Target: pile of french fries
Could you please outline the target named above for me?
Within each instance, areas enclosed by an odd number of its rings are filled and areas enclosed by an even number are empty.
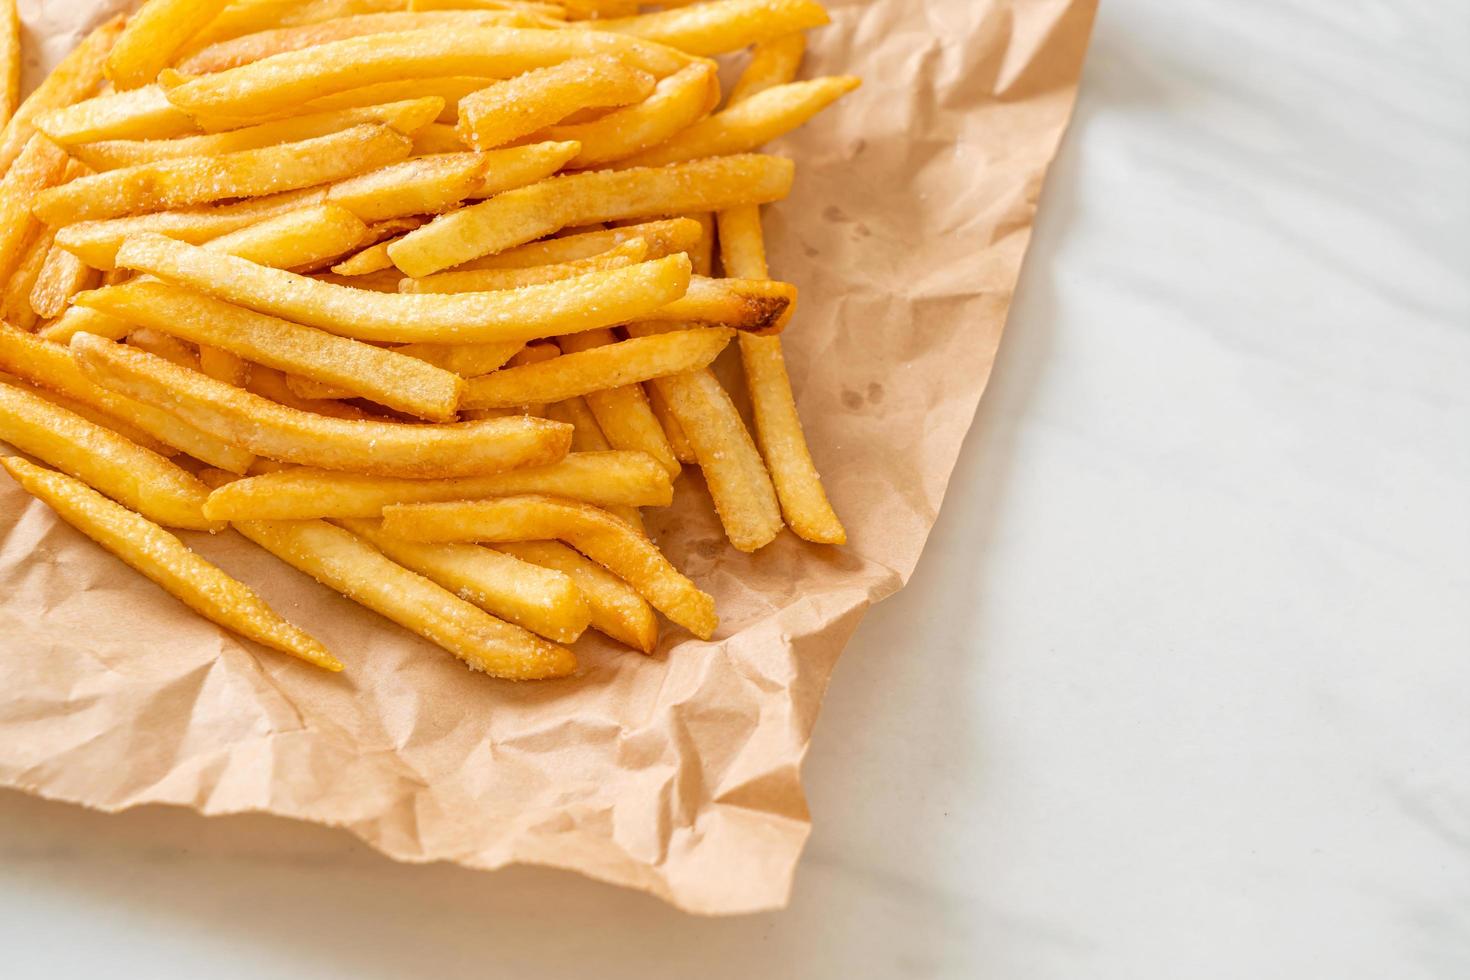
[[[732,546],[753,553],[788,527],[809,542],[846,541],[808,452],[779,339],[795,308],[796,287],[768,278],[759,207],[789,194],[794,163],[757,151],[858,86],[851,76],[796,81],[807,30],[828,22],[816,0],[664,0],[649,12],[636,0],[155,0],[96,29],[17,107],[19,44],[14,0],[0,0],[4,127],[0,142],[0,440],[44,465],[7,455],[0,466],[60,516],[203,615],[238,634],[335,672],[343,663],[164,528],[238,532],[284,561],[495,677],[536,680],[574,672],[573,644],[588,627],[646,654],[659,638],[655,611],[704,640],[718,628],[714,600],[678,571],[644,532],[640,508],[668,506],[683,465],[699,467]],[[736,344],[750,401],[750,427],[709,366]],[[743,58],[739,81],[724,95],[716,57]]]

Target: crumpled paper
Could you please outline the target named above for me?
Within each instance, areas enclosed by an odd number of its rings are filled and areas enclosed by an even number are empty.
[[[685,471],[674,508],[651,515],[650,528],[676,564],[717,598],[723,623],[714,642],[700,642],[667,624],[656,656],[646,657],[591,640],[578,645],[583,667],[574,679],[516,685],[472,674],[450,655],[345,600],[232,535],[189,535],[189,542],[324,641],[349,667],[334,677],[221,632],[72,530],[6,480],[0,490],[0,785],[110,811],[159,802],[212,814],[261,811],[345,828],[392,858],[491,869],[513,863],[548,864],[651,893],[692,912],[727,915],[783,906],[810,826],[799,772],[833,666],[867,607],[902,587],[915,567],[991,369],[1044,178],[1072,108],[1096,0],[831,0],[833,26],[813,32],[804,75],[859,73],[866,85],[775,148],[796,158],[799,176],[790,199],[766,210],[772,272],[801,286],[801,307],[786,337],[791,373],[815,457],[852,540],[845,549],[806,545],[788,534],[754,557],[727,547],[696,471]],[[120,2],[21,0],[30,84]]]

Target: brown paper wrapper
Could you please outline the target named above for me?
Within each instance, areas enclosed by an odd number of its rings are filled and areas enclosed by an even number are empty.
[[[814,32],[804,75],[859,73],[866,85],[777,147],[800,163],[791,198],[766,210],[773,274],[800,284],[801,308],[786,338],[791,373],[815,457],[852,540],[844,549],[806,545],[788,534],[754,557],[727,546],[696,472],[685,472],[674,507],[649,522],[672,561],[717,598],[723,622],[715,642],[700,642],[667,625],[657,655],[648,658],[591,639],[578,645],[583,667],[571,680],[516,685],[473,675],[451,656],[341,598],[232,535],[190,535],[189,542],[328,644],[349,666],[342,676],[328,675],[224,633],[100,550],[6,480],[0,494],[0,784],[110,812],[149,803],[187,806],[207,815],[259,811],[345,828],[393,859],[494,869],[514,862],[554,866],[651,893],[692,912],[728,915],[783,906],[810,826],[799,773],[831,671],[867,607],[903,587],[919,557],[990,372],[1045,176],[1073,104],[1096,0],[833,0],[833,26]],[[31,84],[91,26],[122,3],[23,3]]]

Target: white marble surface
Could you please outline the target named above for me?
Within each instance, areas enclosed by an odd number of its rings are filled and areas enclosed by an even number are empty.
[[[1010,334],[932,545],[910,590],[872,614],[840,668],[807,770],[816,830],[789,912],[724,922],[689,919],[646,899],[549,871],[490,874],[390,864],[340,834],[258,817],[211,821],[167,810],[112,817],[0,794],[0,943],[8,977],[697,977],[1310,978],[1379,980],[1470,977],[1470,143],[1470,5],[1463,0],[1116,0],[1105,2],[1076,126],[1055,172]]]

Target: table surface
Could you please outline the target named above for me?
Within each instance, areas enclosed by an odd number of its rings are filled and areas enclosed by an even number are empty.
[[[788,912],[729,920],[692,920],[643,897],[543,869],[489,874],[392,864],[336,832],[256,816],[211,820],[160,808],[112,817],[0,793],[0,939],[10,976],[406,977],[620,977],[1409,978],[1470,977],[1470,276],[1470,7],[1461,0],[1116,0],[1103,6],[1075,125],[1053,175],[999,364],[928,552],[909,590],[872,612],[840,666],[806,771],[816,829]]]

